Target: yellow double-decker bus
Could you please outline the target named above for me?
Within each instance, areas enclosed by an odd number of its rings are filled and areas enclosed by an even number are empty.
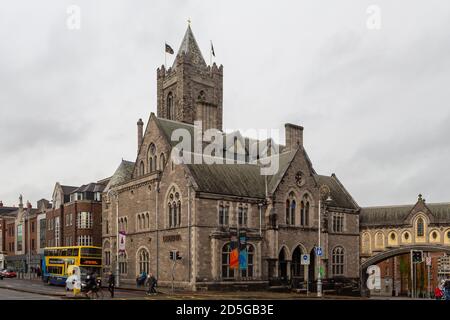
[[[82,279],[88,274],[95,273],[99,276],[101,275],[102,265],[102,251],[100,247],[88,246],[68,246],[64,247],[49,247],[44,249],[44,258],[42,264],[42,279],[45,283],[59,285],[64,285],[74,265],[75,266],[79,267]]]

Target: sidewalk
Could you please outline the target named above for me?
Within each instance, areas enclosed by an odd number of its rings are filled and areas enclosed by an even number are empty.
[[[336,300],[361,300],[360,297],[337,296],[325,294],[323,298],[317,298],[316,294],[312,293],[308,295],[304,293],[288,292],[252,291],[236,291],[232,292],[226,291],[182,291],[176,290],[173,294],[170,287],[156,288],[160,294],[153,296],[145,296],[146,287],[138,287],[131,285],[123,285],[116,289],[115,299],[130,299],[151,300],[155,299],[170,300],[242,300],[313,300],[322,299],[327,300],[331,299]],[[30,293],[59,297],[62,299],[82,299],[85,297],[74,297],[71,291],[67,292],[64,287],[48,285],[45,284],[39,279],[28,280],[24,279],[5,279],[0,281],[0,288],[13,290]],[[106,299],[110,299],[106,291]]]

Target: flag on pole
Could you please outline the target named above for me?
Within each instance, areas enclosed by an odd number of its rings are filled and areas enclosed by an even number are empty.
[[[165,52],[170,54],[174,54],[174,51],[171,47],[171,46],[166,43],[165,44]]]
[[[212,41],[211,42],[211,53],[215,58],[215,53]]]

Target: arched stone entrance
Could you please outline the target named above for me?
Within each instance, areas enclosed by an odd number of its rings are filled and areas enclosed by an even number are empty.
[[[279,254],[278,261],[279,265],[278,266],[278,277],[282,284],[287,284],[288,280],[287,275],[287,254],[285,248],[283,247],[280,252]]]
[[[403,246],[389,250],[384,251],[377,254],[363,261],[360,265],[360,280],[361,296],[368,296],[369,292],[366,284],[368,279],[367,268],[372,265],[375,265],[389,258],[409,253],[413,250],[419,250],[425,252],[444,252],[450,254],[450,246],[434,245],[412,245],[410,246]]]
[[[302,248],[299,246],[297,246],[292,254],[291,271],[292,287],[294,288],[298,288],[303,287],[303,284],[305,280],[305,266],[301,264],[301,259],[303,252]]]

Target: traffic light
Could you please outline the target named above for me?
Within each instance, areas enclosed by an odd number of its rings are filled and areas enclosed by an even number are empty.
[[[419,263],[423,262],[423,252],[421,251],[412,251],[412,259],[413,263]]]

